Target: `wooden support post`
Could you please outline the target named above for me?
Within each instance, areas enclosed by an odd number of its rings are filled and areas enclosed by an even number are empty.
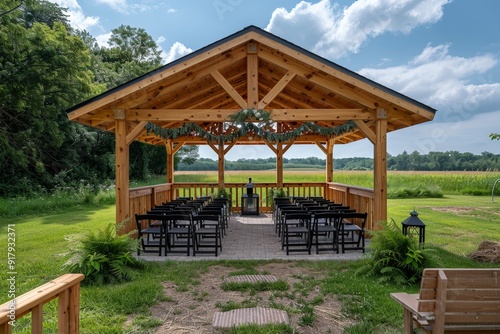
[[[174,153],[173,144],[172,140],[168,140],[165,142],[166,154],[166,182],[170,184],[174,182]],[[171,199],[175,199],[176,198],[175,191],[174,187],[171,187],[170,193],[170,197]]]
[[[327,141],[327,145],[326,152],[327,150],[326,157],[326,182],[333,182],[333,155],[334,143],[334,139],[330,139]]]
[[[129,145],[127,144],[128,124],[123,110],[117,110],[115,113],[115,163],[116,185],[116,223],[120,223],[129,218]]]
[[[58,333],[67,333],[69,334],[70,318],[69,319],[70,314],[69,309],[70,305],[69,304],[69,290],[65,290],[59,294],[58,297]]]
[[[80,284],[76,284],[69,289],[69,333],[74,334],[78,334],[80,327]]]
[[[259,103],[258,78],[258,50],[257,43],[253,42],[249,42],[247,46],[247,100],[248,108],[258,108]]]
[[[381,108],[377,110],[377,119],[375,124],[376,140],[374,147],[374,202],[373,223],[375,228],[378,226],[379,222],[387,220],[387,114],[385,109]]]
[[[276,175],[277,188],[282,188],[283,186],[283,153],[284,155],[283,148],[283,144],[280,142],[277,143],[276,163],[276,167],[277,177]]]
[[[224,175],[225,163],[224,158],[225,156],[224,145],[221,141],[218,145],[218,189],[220,189],[224,188],[225,180],[225,173]]]
[[[38,304],[32,308],[31,314],[32,318],[32,334],[42,334],[43,332],[43,304]],[[1,331],[0,331],[0,333],[5,333]]]
[[[173,144],[172,140],[167,140],[165,144],[166,150],[166,182],[169,183],[173,183],[174,181],[174,153]]]

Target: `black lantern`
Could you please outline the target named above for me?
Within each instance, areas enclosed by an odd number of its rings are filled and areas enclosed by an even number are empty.
[[[425,242],[425,224],[418,218],[418,214],[414,209],[408,218],[402,222],[402,234],[412,237],[417,235],[419,239],[419,244],[423,245]]]

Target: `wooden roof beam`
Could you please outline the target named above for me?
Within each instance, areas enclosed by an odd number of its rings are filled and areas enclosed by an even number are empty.
[[[215,70],[210,73],[211,75],[234,100],[243,109],[247,107],[247,103],[228,81],[226,80],[218,70]]]
[[[364,121],[360,120],[354,120],[354,121],[358,127],[372,143],[373,144],[377,143],[376,142],[376,134],[372,130]]]
[[[293,71],[288,71],[279,81],[258,104],[258,109],[264,109],[270,102],[274,100],[277,95],[281,92],[282,92],[286,85],[295,77],[296,73],[292,72]]]
[[[197,122],[218,122],[229,121],[229,116],[240,110],[234,109],[131,109],[127,111],[127,119],[135,121],[160,121]],[[273,121],[324,121],[361,120],[371,120],[375,119],[374,113],[365,109],[337,109],[274,109],[270,110]]]

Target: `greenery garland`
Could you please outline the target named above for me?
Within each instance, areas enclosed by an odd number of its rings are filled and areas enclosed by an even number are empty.
[[[218,135],[207,131],[195,123],[191,122],[185,124],[177,128],[163,128],[150,122],[145,127],[148,133],[153,133],[164,139],[174,139],[183,136],[198,136],[209,142],[233,142],[240,138],[246,137],[247,135],[272,142],[287,142],[295,139],[306,133],[312,133],[319,134],[323,136],[337,136],[350,131],[356,128],[356,124],[351,120],[339,126],[333,127],[323,127],[311,122],[305,122],[293,130],[282,133],[271,131],[273,121],[270,113],[264,110],[256,109],[243,109],[229,117],[231,124],[225,133]]]

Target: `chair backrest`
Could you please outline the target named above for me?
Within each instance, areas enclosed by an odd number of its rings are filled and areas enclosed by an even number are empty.
[[[200,224],[204,222],[215,222],[220,223],[220,216],[215,214],[206,213],[202,213],[195,216],[192,216],[193,224],[195,225]]]
[[[350,208],[350,206],[338,205],[329,205],[329,209],[335,211],[342,211],[349,210]]]
[[[335,223],[339,222],[342,216],[342,213],[333,211],[329,210],[331,211],[325,211],[319,212],[314,214],[314,221],[317,222],[323,221],[321,222],[327,221],[331,223]]]
[[[140,233],[142,229],[146,228],[151,225],[152,222],[159,221],[163,222],[165,217],[164,215],[160,214],[152,214],[149,213],[145,214],[135,214],[135,217],[137,229]]]
[[[367,212],[362,213],[356,212],[341,212],[342,221],[346,221],[359,226],[360,228],[364,229],[366,222],[367,216]]]
[[[172,213],[163,216],[164,221],[170,226],[181,224],[182,225],[192,225],[192,216],[191,214],[179,213]]]
[[[306,207],[307,211],[315,213],[316,212],[321,212],[330,211],[327,206],[315,205],[313,206],[308,206]]]
[[[311,213],[307,211],[300,208],[290,208],[288,209],[280,210],[280,217],[282,217],[283,218],[286,214],[290,215],[293,214],[300,214],[305,213],[309,215],[311,215]]]
[[[287,221],[294,220],[309,221],[310,223],[312,217],[310,212],[305,211],[299,212],[294,212],[296,211],[292,212],[285,212],[284,216],[284,220]]]
[[[155,207],[146,212],[149,214],[167,214],[171,212],[172,212],[173,209],[172,208],[164,207]]]

